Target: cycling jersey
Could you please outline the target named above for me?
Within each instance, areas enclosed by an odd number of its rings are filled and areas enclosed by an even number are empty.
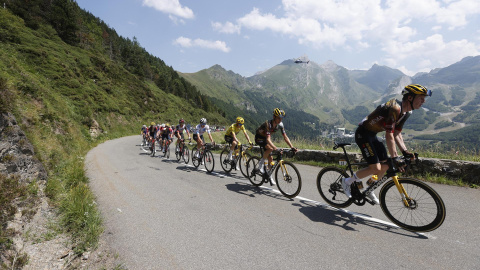
[[[157,127],[155,126],[150,126],[148,129],[149,134],[151,137],[155,137],[156,131],[157,131]]]
[[[286,133],[282,122],[281,122],[275,127],[273,127],[273,123],[271,122],[274,120],[269,120],[265,122],[256,130],[256,135],[263,136],[261,137],[266,137],[274,133],[279,129],[280,129],[282,134],[284,134]]]
[[[211,133],[209,126],[210,125],[205,125],[202,127],[200,123],[199,125],[197,125],[193,134],[199,134],[200,136],[204,135],[202,134],[206,132],[209,134]]]
[[[181,125],[180,124],[176,126],[175,129],[176,131],[174,132],[178,133],[183,134],[186,129],[186,125],[185,124]]]
[[[359,126],[362,127],[371,132],[378,133],[384,131],[391,133],[395,131],[402,131],[403,126],[406,120],[408,119],[412,112],[402,112],[401,102],[399,102],[395,99],[391,99],[391,100],[379,106],[371,113],[359,123]]]
[[[240,131],[245,131],[245,129],[244,125],[241,125],[240,129],[239,127],[238,129],[238,125],[235,123],[231,125],[227,130],[225,134],[225,136],[229,136],[231,137],[233,132],[234,133],[235,133],[236,136]]]

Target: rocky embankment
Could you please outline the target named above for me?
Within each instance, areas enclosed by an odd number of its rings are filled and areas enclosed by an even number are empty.
[[[13,217],[8,215],[6,223],[2,224],[2,231],[6,232],[12,244],[0,246],[0,268],[11,269],[56,269],[87,268],[98,269],[107,266],[111,257],[105,255],[107,248],[101,239],[100,247],[92,253],[88,252],[78,256],[72,250],[73,245],[69,236],[60,230],[58,211],[49,205],[49,201],[44,192],[48,178],[47,172],[42,164],[35,156],[34,148],[18,125],[14,116],[9,113],[0,113],[0,174],[8,178],[12,178],[24,185],[29,186],[30,193],[29,198],[15,198],[7,203],[7,209],[16,209]],[[7,216],[6,209],[1,215]]]

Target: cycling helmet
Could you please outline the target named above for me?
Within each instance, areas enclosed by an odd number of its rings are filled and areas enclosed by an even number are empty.
[[[183,118],[179,120],[179,124],[181,124],[185,122]]]
[[[162,124],[163,129],[166,125],[164,124]]]
[[[236,120],[236,124],[242,124],[243,125],[245,121],[244,120],[242,117],[237,117]]]
[[[402,91],[402,95],[406,95],[408,94],[430,96],[432,95],[432,93],[429,89],[428,91],[424,86],[417,84],[410,84],[412,85],[407,85]]]
[[[273,111],[273,115],[276,116],[281,117],[279,118],[284,118],[286,114],[285,113],[284,111],[278,108],[277,108]]]
[[[148,126],[144,125],[141,127],[145,128]]]
[[[155,126],[155,122],[151,122],[151,125],[154,126]]]
[[[168,123],[166,123],[165,126],[168,127],[171,125]]]
[[[208,121],[204,118],[201,118],[200,120],[200,124],[206,124],[207,122]]]

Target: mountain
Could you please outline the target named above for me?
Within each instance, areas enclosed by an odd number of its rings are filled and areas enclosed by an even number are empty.
[[[386,66],[382,66],[375,64],[367,71],[361,70],[355,70],[349,71],[350,75],[358,82],[369,87],[380,94],[384,94],[391,82],[407,75],[397,69],[393,69]]]
[[[356,125],[367,113],[380,104],[392,98],[401,98],[400,94],[405,85],[416,83],[422,84],[434,92],[433,96],[428,98],[423,110],[416,110],[405,126],[405,131],[414,134],[423,134],[460,129],[471,124],[480,122],[480,87],[479,89],[480,56],[464,58],[459,62],[444,68],[437,68],[428,73],[419,73],[412,77],[405,75],[401,71],[384,66],[374,65],[368,70],[348,70],[330,61],[320,65],[313,61],[299,64],[290,58],[260,73],[250,77],[243,77],[231,71],[227,71],[218,65],[196,73],[182,74],[184,78],[196,85],[201,92],[206,94],[215,100],[215,104],[225,111],[227,118],[231,119],[236,115],[245,115],[254,120],[260,114],[268,118],[271,109],[278,106],[295,111],[302,111],[315,118],[307,123],[310,128],[303,133],[318,134],[322,128],[329,129],[334,125],[342,125],[354,129]]]

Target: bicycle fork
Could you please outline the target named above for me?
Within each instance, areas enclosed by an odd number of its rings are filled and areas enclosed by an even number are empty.
[[[398,181],[398,176],[394,175],[396,176],[391,177],[394,182],[402,198],[404,204],[407,208],[411,208],[412,207],[411,202],[413,201],[408,195],[405,189],[402,184]]]

